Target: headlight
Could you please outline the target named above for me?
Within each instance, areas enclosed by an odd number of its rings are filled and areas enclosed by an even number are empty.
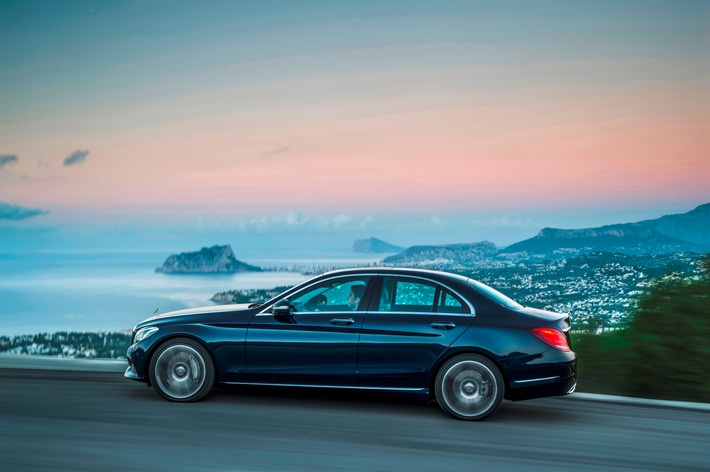
[[[140,342],[146,339],[158,331],[159,327],[146,327],[141,329],[136,333],[135,338],[135,342]]]

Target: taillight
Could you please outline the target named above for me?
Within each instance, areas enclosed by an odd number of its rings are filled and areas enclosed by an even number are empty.
[[[563,351],[570,351],[570,347],[564,334],[556,329],[548,328],[543,328],[535,328],[531,330],[532,334],[545,343],[554,348]]]

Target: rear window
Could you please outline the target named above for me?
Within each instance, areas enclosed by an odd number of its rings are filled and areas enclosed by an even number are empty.
[[[498,291],[489,286],[477,281],[470,279],[468,279],[467,283],[481,293],[487,297],[504,306],[508,308],[515,309],[524,307],[517,302]]]

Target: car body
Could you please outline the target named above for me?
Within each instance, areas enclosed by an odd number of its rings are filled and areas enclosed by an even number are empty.
[[[397,390],[421,393],[435,399],[445,412],[458,419],[480,420],[495,412],[504,398],[512,401],[572,393],[576,385],[576,356],[570,344],[568,315],[524,307],[489,287],[464,276],[428,270],[371,267],[328,272],[303,283],[266,302],[248,305],[227,305],[177,311],[155,316],[136,325],[127,354],[129,364],[125,377],[151,384],[162,397],[174,401],[196,401],[208,394],[215,383]]]

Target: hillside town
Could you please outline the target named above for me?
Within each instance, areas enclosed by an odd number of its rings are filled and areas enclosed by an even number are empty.
[[[478,280],[491,286],[527,306],[571,314],[574,330],[595,333],[622,328],[647,287],[664,277],[700,277],[700,253],[682,253],[635,255],[607,253],[590,253],[568,259],[550,260],[493,260],[468,269],[457,258],[441,260],[436,250],[432,253],[418,252],[416,258],[399,261],[398,265],[454,272]],[[55,356],[73,358],[123,358],[130,341],[130,332],[96,332],[76,333],[59,332],[0,337],[0,352],[22,354]],[[232,290],[215,294],[210,301],[218,304],[259,302],[269,300],[290,287],[267,289]],[[470,253],[466,250],[467,260]]]

